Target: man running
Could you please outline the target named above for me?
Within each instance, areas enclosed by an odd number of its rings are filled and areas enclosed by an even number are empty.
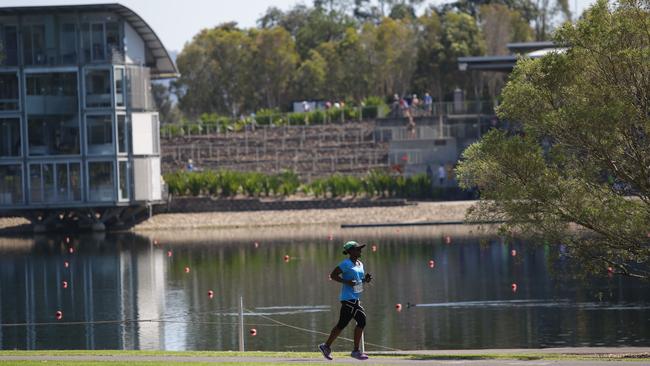
[[[353,317],[357,324],[355,328],[354,337],[354,348],[351,354],[352,357],[360,360],[365,360],[369,357],[358,349],[366,322],[366,316],[363,308],[360,303],[360,296],[363,289],[363,283],[369,283],[372,279],[371,275],[365,273],[363,264],[359,259],[361,256],[361,251],[365,244],[360,244],[354,241],[349,241],[343,245],[343,253],[350,256],[344,260],[331,272],[330,277],[332,280],[343,284],[340,294],[341,307],[339,320],[332,330],[328,339],[325,343],[318,345],[320,351],[326,359],[332,360],[331,351],[331,345],[350,321]]]

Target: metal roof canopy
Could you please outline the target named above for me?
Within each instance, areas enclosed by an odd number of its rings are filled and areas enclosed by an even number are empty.
[[[148,50],[154,59],[153,65],[147,65],[152,67],[151,74],[154,79],[174,78],[179,75],[178,69],[160,39],[146,21],[136,13],[127,7],[117,3],[102,4],[66,5],[40,6],[10,7],[0,7],[0,16],[13,16],[27,14],[93,12],[113,12],[124,18],[143,40]]]
[[[549,52],[564,52],[565,48],[561,48],[551,41],[546,41],[542,42],[507,43],[507,48],[517,54],[515,55],[493,56],[482,56],[460,57],[458,59],[459,70],[464,71],[471,70],[490,71],[511,72],[517,61],[520,57],[527,58],[538,58]]]

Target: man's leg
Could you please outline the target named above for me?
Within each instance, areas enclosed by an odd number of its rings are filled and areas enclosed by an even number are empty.
[[[328,347],[331,347],[332,344],[342,331],[342,329],[339,329],[338,326],[335,326],[331,331],[330,335],[328,339],[325,343]]]
[[[354,336],[354,350],[359,350],[360,342],[363,332],[363,328],[357,326],[355,327]]]

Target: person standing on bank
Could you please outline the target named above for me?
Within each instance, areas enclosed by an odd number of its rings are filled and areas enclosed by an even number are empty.
[[[366,322],[366,316],[363,308],[360,303],[360,297],[363,290],[363,284],[371,281],[372,277],[369,273],[365,273],[363,264],[359,259],[361,256],[361,251],[365,244],[360,244],[354,241],[349,241],[343,245],[343,253],[350,256],[342,261],[330,274],[331,279],[342,284],[340,295],[341,307],[339,320],[332,330],[329,337],[326,342],[318,346],[320,351],[326,359],[332,360],[331,351],[331,345],[350,321],[353,317],[357,323],[354,333],[354,348],[351,354],[352,357],[360,360],[365,360],[369,357],[360,351],[359,346],[360,342]]]

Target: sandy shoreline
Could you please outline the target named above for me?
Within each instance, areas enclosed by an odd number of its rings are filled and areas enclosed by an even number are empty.
[[[277,227],[294,227],[303,226],[337,228],[344,224],[363,224],[437,222],[458,222],[464,220],[466,211],[476,201],[453,201],[449,202],[418,202],[408,206],[356,208],[267,211],[225,212],[159,214],[135,226],[131,231],[140,232],[183,230],[206,229],[219,229]],[[10,228],[30,224],[26,219],[10,217],[11,218],[0,218],[0,229]]]
[[[270,227],[281,226],[301,226],[310,225],[338,227],[343,224],[411,223],[436,221],[449,222],[464,221],[466,210],[473,205],[476,201],[454,201],[452,202],[418,202],[410,206],[357,208],[267,211],[227,212],[168,214],[157,215],[133,228],[133,231],[216,228]]]

